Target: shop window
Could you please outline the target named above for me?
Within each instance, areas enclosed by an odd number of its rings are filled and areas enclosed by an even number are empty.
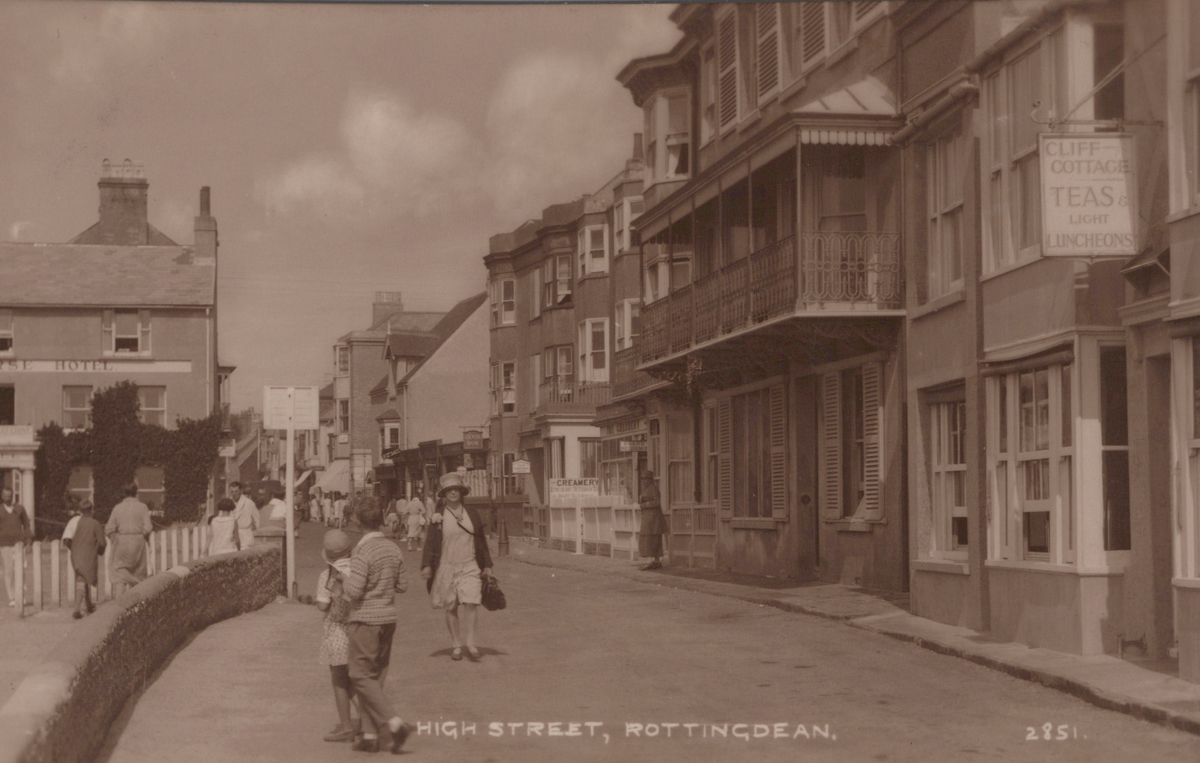
[[[580,450],[580,478],[600,478],[600,472],[601,442],[596,439],[581,439],[579,440]]]

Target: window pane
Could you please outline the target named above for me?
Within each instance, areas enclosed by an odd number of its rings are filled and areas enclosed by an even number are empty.
[[[1024,514],[1024,527],[1026,546],[1026,551],[1034,553],[1049,553],[1049,512],[1031,512]]]
[[[116,334],[120,336],[136,336],[138,328],[138,315],[136,311],[117,311],[115,315]]]
[[[139,387],[139,395],[141,404],[143,408],[160,408],[164,407],[165,395],[165,387]]]
[[[1001,376],[998,381],[998,449],[1000,453],[1007,453],[1008,449],[1008,440],[1007,442],[1008,428],[1007,395],[1008,380],[1006,376]]]
[[[1033,372],[1020,373],[1019,380],[1019,386],[1020,436],[1019,449],[1024,452],[1035,450],[1035,430],[1034,387]]]
[[[1050,419],[1048,385],[1048,369],[1040,369],[1034,372],[1034,381],[1037,412],[1036,449],[1040,451],[1049,449],[1049,425]]]
[[[1071,447],[1073,440],[1073,415],[1071,390],[1072,364],[1065,364],[1060,369],[1062,406],[1062,443],[1064,447]]]
[[[1102,444],[1109,446],[1128,444],[1126,377],[1126,363],[1125,350],[1122,346],[1101,348],[1100,361],[1101,422]]]

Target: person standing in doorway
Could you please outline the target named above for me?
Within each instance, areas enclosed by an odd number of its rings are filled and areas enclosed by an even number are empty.
[[[19,598],[15,589],[16,545],[21,544],[29,545],[33,536],[29,527],[29,520],[24,508],[13,501],[13,490],[7,486],[0,489],[0,563],[3,567],[3,576],[10,607],[17,608]]]
[[[231,483],[229,488],[230,498],[236,503],[233,515],[237,524],[240,548],[245,550],[254,544],[254,531],[261,526],[261,518],[259,510],[251,497],[243,492],[243,486],[241,482],[236,481]]]
[[[137,499],[138,487],[136,483],[128,483],[123,489],[125,498],[113,508],[106,526],[106,533],[114,546],[111,575],[114,597],[120,596],[129,587],[139,583],[147,577],[146,549],[153,526],[149,508]]]
[[[639,555],[643,557],[651,557],[652,561],[641,568],[645,570],[656,570],[662,568],[663,544],[662,536],[666,531],[665,520],[661,506],[660,494],[654,473],[648,469],[642,470],[639,497],[639,504],[641,511],[641,520],[639,536]]]

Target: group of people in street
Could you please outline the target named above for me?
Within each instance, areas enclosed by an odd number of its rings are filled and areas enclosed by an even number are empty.
[[[408,551],[414,551],[424,543],[428,527],[436,509],[436,504],[432,497],[427,496],[423,484],[416,484],[412,497],[406,500],[402,497],[390,500],[385,516],[385,528],[394,539],[405,538]]]
[[[309,513],[312,519],[324,523],[327,527],[340,528],[346,525],[348,510],[348,495],[339,491],[326,491],[321,488],[313,487],[309,500]]]
[[[316,604],[325,614],[318,662],[329,667],[339,723],[324,739],[330,742],[352,742],[354,750],[374,752],[386,748],[397,754],[414,727],[402,719],[384,693],[398,615],[393,597],[408,590],[402,549],[382,532],[385,511],[372,499],[365,499],[355,512],[364,534],[356,545],[340,528],[327,531],[323,543],[326,568],[318,578]],[[441,476],[437,504],[429,507],[421,489],[404,506],[407,541],[412,542],[411,517],[428,510],[427,528],[420,571],[434,608],[443,610],[452,642],[451,659],[458,661],[465,657],[478,663],[482,655],[475,643],[477,614],[481,599],[483,577],[490,576],[492,564],[482,519],[474,508],[463,503],[469,489],[459,474],[452,473]],[[400,517],[398,502],[393,502],[386,513]],[[352,701],[360,708],[357,724],[351,717]]]

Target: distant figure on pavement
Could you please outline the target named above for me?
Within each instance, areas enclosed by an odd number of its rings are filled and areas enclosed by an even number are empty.
[[[424,485],[417,484],[413,497],[405,506],[405,526],[408,551],[414,550],[414,544],[419,543],[422,532],[432,512],[428,510],[424,493]]]
[[[388,502],[384,520],[385,534],[389,537],[394,539],[398,536],[399,529],[402,524],[400,513],[406,504],[406,502],[399,498],[394,498]]]
[[[656,570],[662,568],[663,545],[662,536],[666,531],[666,524],[662,510],[659,490],[653,472],[648,469],[641,472],[641,488],[639,492],[639,505],[641,509],[641,522],[639,536],[639,555],[643,557],[651,557],[652,561],[641,569],[646,570]]]
[[[3,576],[10,607],[17,608],[18,598],[15,586],[15,573],[16,545],[21,544],[30,545],[32,536],[27,515],[23,506],[13,503],[13,490],[9,487],[0,488],[0,563],[3,567]]]
[[[93,517],[94,509],[92,501],[84,499],[78,506],[78,514],[69,521],[62,537],[64,543],[70,552],[72,566],[74,570],[76,591],[76,605],[72,617],[80,620],[85,613],[90,614],[96,609],[91,597],[91,588],[98,584],[99,560],[107,548],[104,527]]]
[[[451,659],[462,660],[464,640],[468,658],[477,663],[482,655],[475,646],[475,629],[478,610],[482,597],[482,576],[490,575],[492,563],[484,530],[485,526],[475,509],[462,503],[469,490],[458,473],[449,473],[441,476],[439,496],[444,502],[431,517],[429,534],[423,550],[421,575],[426,580],[433,608],[445,610],[447,626],[452,639]]]
[[[230,498],[234,501],[235,505],[233,516],[237,523],[239,536],[240,547],[243,549],[248,548],[254,544],[254,531],[261,526],[261,516],[258,508],[250,496],[243,492],[243,486],[241,482],[235,481],[230,484],[229,488]]]
[[[208,520],[211,530],[208,551],[208,556],[238,551],[241,547],[237,524],[236,520],[233,515],[236,505],[231,498],[221,498],[217,505],[217,513]]]
[[[382,743],[378,735],[386,731],[390,736],[390,750],[397,754],[414,727],[403,721],[383,692],[398,615],[394,601],[395,594],[407,591],[407,580],[401,550],[381,533],[382,509],[372,501],[365,501],[358,513],[359,522],[365,533],[352,552],[350,573],[343,585],[343,592],[351,605],[347,628],[350,643],[348,671],[363,718],[364,734],[353,746],[358,751],[377,751]]]
[[[346,499],[340,491],[336,491],[333,503],[333,527],[340,529],[344,526],[346,503]]]
[[[113,508],[106,526],[106,532],[114,546],[111,575],[114,597],[119,596],[129,587],[135,585],[147,577],[146,549],[153,526],[149,508],[137,499],[138,487],[136,483],[129,483],[123,487],[125,498]]]
[[[326,532],[323,541],[323,557],[327,565],[320,575],[317,584],[316,607],[325,613],[319,659],[322,664],[329,666],[339,724],[323,738],[328,742],[352,741],[355,734],[355,725],[351,717],[351,701],[353,693],[348,670],[349,654],[349,639],[346,622],[350,605],[343,595],[343,585],[350,572],[351,539],[342,530],[331,529]]]

